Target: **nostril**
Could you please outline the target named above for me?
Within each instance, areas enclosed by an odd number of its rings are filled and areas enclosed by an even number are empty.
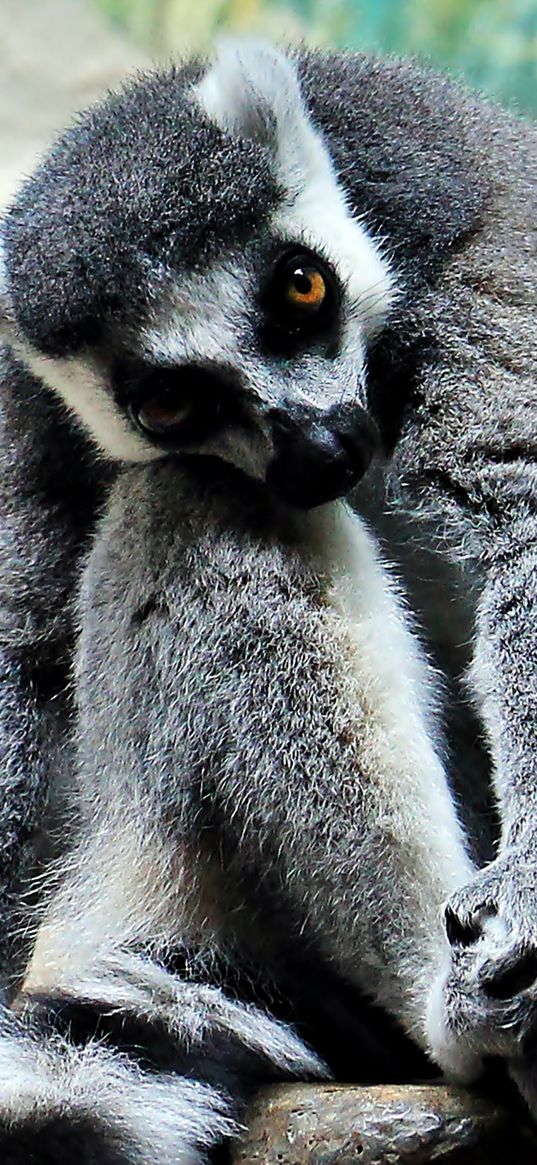
[[[369,467],[374,455],[376,448],[376,444],[372,441],[368,431],[361,431],[354,434],[350,437],[343,433],[340,438],[341,445],[345,455],[354,466],[359,465],[360,469],[360,475],[363,475]]]
[[[380,446],[380,435],[376,424],[365,408],[355,406],[348,406],[335,409],[327,416],[327,427],[336,433],[339,441],[350,456],[362,455],[366,449],[369,461]]]

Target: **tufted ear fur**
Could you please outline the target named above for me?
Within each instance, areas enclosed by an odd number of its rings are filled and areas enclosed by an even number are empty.
[[[268,148],[274,156],[278,177],[291,196],[308,182],[331,170],[329,158],[321,138],[312,123],[302,97],[295,65],[283,52],[268,42],[253,39],[227,40],[220,42],[215,59],[194,91],[195,98],[208,117],[227,132],[251,139]]]

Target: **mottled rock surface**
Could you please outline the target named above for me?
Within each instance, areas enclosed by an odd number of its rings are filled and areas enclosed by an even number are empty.
[[[498,1103],[472,1092],[433,1084],[361,1087],[332,1085],[279,1086],[264,1090],[254,1100],[247,1115],[247,1131],[234,1153],[233,1165],[330,1165],[424,1165],[428,1162],[447,1165],[537,1165],[537,1134],[522,1116],[515,1116]]]

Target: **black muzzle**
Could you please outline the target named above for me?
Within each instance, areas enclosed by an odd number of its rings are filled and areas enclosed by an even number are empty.
[[[312,508],[347,495],[365,474],[379,445],[378,430],[366,411],[358,406],[330,410],[327,414],[306,414],[289,416],[280,412],[273,414],[273,433],[275,455],[267,471],[267,482],[285,502],[298,508]]]

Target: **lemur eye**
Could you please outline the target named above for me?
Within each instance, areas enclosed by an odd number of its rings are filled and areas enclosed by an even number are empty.
[[[276,263],[265,289],[263,305],[269,320],[290,333],[320,330],[332,321],[337,311],[339,296],[338,284],[334,275],[327,265],[318,257],[305,251],[285,252]]]
[[[225,425],[233,422],[240,412],[240,386],[236,381],[233,370],[215,364],[210,366],[187,364],[170,367],[155,367],[131,362],[123,365],[123,374],[116,372],[115,383],[119,399],[125,401],[132,420],[156,444],[169,449],[187,448],[204,443]]]
[[[304,264],[293,268],[286,290],[287,298],[291,306],[306,309],[310,312],[316,312],[322,305],[326,296],[326,284],[322,273],[314,267]]]
[[[178,399],[177,393],[169,389],[164,389],[144,401],[137,411],[137,419],[142,428],[153,434],[166,436],[178,428],[191,416],[193,406]]]

